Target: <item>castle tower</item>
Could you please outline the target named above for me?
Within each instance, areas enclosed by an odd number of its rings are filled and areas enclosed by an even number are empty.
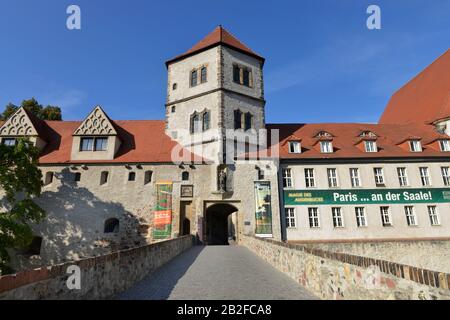
[[[224,163],[225,158],[229,162],[232,157],[228,155],[229,151],[224,145],[233,146],[233,140],[247,141],[247,147],[253,144],[257,136],[259,129],[264,129],[264,103],[263,72],[264,58],[254,52],[228,32],[222,26],[218,27],[186,52],[166,62],[168,73],[168,85],[166,107],[166,133],[184,147],[196,154],[200,155],[214,163]]]

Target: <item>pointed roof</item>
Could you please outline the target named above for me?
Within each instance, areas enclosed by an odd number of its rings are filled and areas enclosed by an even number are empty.
[[[441,119],[450,118],[450,48],[442,55],[394,94],[391,98],[384,112],[379,121],[380,124],[397,123],[431,123]]]
[[[260,60],[264,63],[265,59],[253,51],[235,37],[220,25],[190,49],[184,53],[174,58],[167,61],[166,66],[174,62],[185,58],[219,45],[224,45],[253,57]]]
[[[112,122],[104,111],[100,106],[96,106],[74,132],[73,135],[117,135],[117,132]]]
[[[39,119],[22,107],[20,107],[1,125],[0,130],[0,135],[5,136],[38,136],[41,128],[40,121]]]

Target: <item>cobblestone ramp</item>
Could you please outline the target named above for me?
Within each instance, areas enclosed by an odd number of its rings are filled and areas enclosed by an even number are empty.
[[[317,299],[293,280],[273,267],[244,247],[240,246],[195,246],[177,257],[148,276],[127,291],[118,295],[117,299],[141,299],[145,300],[162,299],[209,299],[230,300],[259,299],[304,300]]]

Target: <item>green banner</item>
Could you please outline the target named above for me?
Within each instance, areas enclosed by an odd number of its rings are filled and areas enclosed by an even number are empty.
[[[172,220],[172,185],[171,181],[166,183],[156,183],[156,205],[154,213],[153,232],[153,239],[165,239],[170,238],[171,234]]]
[[[272,237],[272,223],[271,200],[271,193],[270,182],[266,181],[256,181],[254,186],[255,194],[255,202],[256,232],[255,230],[256,235],[263,236]]]
[[[425,203],[450,203],[450,188],[437,188],[427,189],[365,189],[357,190],[353,189],[341,190],[284,190],[284,201],[286,206],[295,205],[328,205],[377,204],[402,204]]]

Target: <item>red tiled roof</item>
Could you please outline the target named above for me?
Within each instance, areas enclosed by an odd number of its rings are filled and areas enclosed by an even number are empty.
[[[386,124],[335,123],[324,123],[320,124],[270,124],[266,126],[269,130],[279,129],[280,144],[272,144],[271,149],[274,150],[279,147],[279,155],[281,159],[304,159],[369,158],[443,157],[450,157],[450,152],[441,152],[437,147],[429,145],[438,139],[450,139],[447,135],[438,133],[434,130],[434,126],[425,124],[410,125]],[[333,135],[333,140],[332,138],[334,153],[321,153],[317,143],[318,139],[313,136],[319,131],[326,131]],[[365,152],[359,145],[363,141],[360,136],[363,131],[369,131],[376,132],[378,152],[374,153]],[[419,136],[422,138],[423,152],[417,153],[413,153],[401,146],[402,141],[412,136]],[[297,154],[288,152],[288,141],[301,140],[302,153]]]
[[[137,163],[141,162],[152,163],[172,163],[171,155],[172,149],[178,144],[165,134],[165,122],[161,120],[142,120],[130,121],[124,120],[122,121],[113,121],[114,124],[122,143],[114,159],[106,160],[71,161],[72,137],[73,132],[83,121],[45,121],[48,130],[47,134],[51,137],[40,158],[39,163],[44,164],[79,163]],[[195,161],[201,161],[200,157],[195,157]],[[190,157],[193,155],[187,153]]]
[[[378,123],[386,124],[391,123],[429,123],[438,120],[450,117],[450,49],[399,90],[392,96],[384,112]]]
[[[232,48],[250,55],[260,60],[264,61],[264,58],[257,54],[240,41],[221,26],[218,26],[210,33],[204,38],[190,49],[184,53],[174,58],[167,61],[166,64],[167,65],[175,61],[180,60],[187,57],[215,46],[221,44]]]

